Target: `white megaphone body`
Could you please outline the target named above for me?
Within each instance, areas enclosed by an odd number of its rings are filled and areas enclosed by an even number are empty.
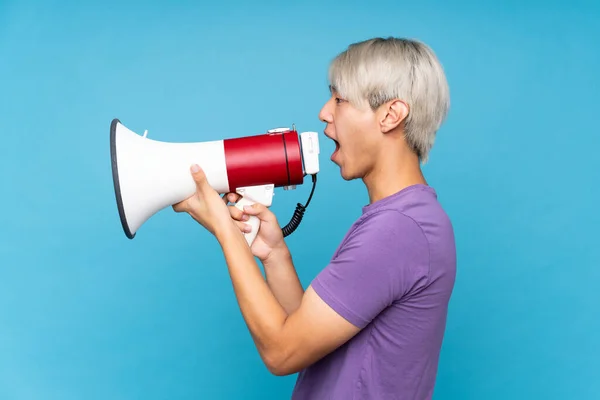
[[[189,197],[195,193],[196,187],[189,169],[192,164],[199,164],[204,171],[210,185],[219,193],[235,192],[243,196],[235,206],[241,209],[246,205],[256,203],[271,206],[275,187],[293,188],[302,183],[306,175],[312,175],[313,187],[306,205],[299,204],[290,223],[283,229],[285,237],[296,229],[311,198],[319,169],[319,145],[317,132],[303,132],[300,136],[295,129],[281,128],[270,130],[263,134],[203,142],[183,143],[173,143],[157,141],[135,133],[124,126],[118,119],[113,119],[110,129],[110,147],[113,181],[118,210],[123,230],[129,239],[133,239],[141,225],[157,212]],[[259,219],[252,215],[247,223],[253,227],[245,236],[248,244],[252,245],[259,228]]]

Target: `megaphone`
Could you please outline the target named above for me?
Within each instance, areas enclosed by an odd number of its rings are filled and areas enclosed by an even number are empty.
[[[295,127],[270,129],[265,133],[204,142],[176,143],[158,141],[147,138],[147,131],[140,135],[127,128],[116,118],[110,124],[110,148],[113,182],[120,222],[127,238],[133,239],[139,229],[152,215],[195,194],[196,187],[189,169],[192,164],[200,164],[210,185],[220,194],[235,192],[242,196],[235,206],[241,210],[244,206],[256,203],[271,206],[275,188],[293,189],[304,182],[306,176],[311,174],[313,186],[306,204],[299,203],[289,223],[283,229],[284,236],[291,234],[299,224],[314,192],[319,165],[319,142],[317,132],[303,132],[299,134]],[[256,237],[260,223],[257,217],[251,215],[248,223],[253,229],[245,235],[247,243],[251,245]]]

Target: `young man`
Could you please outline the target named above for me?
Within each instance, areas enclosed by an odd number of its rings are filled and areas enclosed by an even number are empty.
[[[243,214],[233,206],[228,206],[208,184],[203,173],[197,166],[191,169],[197,185],[197,194],[173,207],[178,212],[186,212],[216,236],[223,250],[239,306],[258,350],[268,369],[277,376],[299,372],[293,399],[430,399],[433,392],[449,301],[454,285],[456,261],[453,228],[436,195],[421,173],[420,164],[426,161],[437,131],[449,109],[449,91],[444,73],[434,53],[425,45],[412,39],[378,38],[351,45],[332,62],[330,69],[331,97],[320,111],[319,118],[326,123],[325,135],[335,141],[336,149],[331,157],[345,180],[362,179],[371,198],[327,265],[304,291],[300,283],[276,217],[260,204],[250,208]],[[256,215],[262,220],[259,233],[250,250],[241,232],[245,229],[245,215]],[[267,277],[266,283],[252,255],[262,260]],[[237,202],[236,195],[228,194],[226,200]]]

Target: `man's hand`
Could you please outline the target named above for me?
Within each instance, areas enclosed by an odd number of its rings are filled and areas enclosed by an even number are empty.
[[[192,165],[191,170],[192,176],[196,184],[197,189],[194,195],[172,206],[174,212],[186,212],[199,223],[215,236],[220,228],[225,228],[234,223],[226,206],[219,194],[210,186],[203,170],[197,165]]]
[[[242,232],[249,225],[244,222],[248,215],[256,216],[260,221],[260,227],[257,235],[251,247],[252,254],[261,260],[264,267],[267,282],[275,297],[289,315],[300,306],[304,291],[294,266],[291,254],[285,242],[281,228],[275,216],[265,205],[255,204],[244,212],[233,206],[229,206],[231,216],[236,222]],[[240,200],[241,196],[235,193],[228,193],[223,200],[234,203]]]
[[[281,228],[275,215],[265,206],[256,202],[254,205],[245,207],[243,212],[233,205],[229,206],[229,211],[231,216],[236,222],[241,232],[249,232],[245,229],[251,227],[244,222],[248,216],[256,216],[260,222],[260,227],[257,235],[251,247],[253,255],[260,259],[263,263],[268,262],[268,260],[273,253],[285,254],[287,249]],[[236,193],[229,193],[225,196],[226,202],[235,203],[241,199],[240,195]]]

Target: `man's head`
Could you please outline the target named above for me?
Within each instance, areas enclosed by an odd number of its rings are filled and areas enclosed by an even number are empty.
[[[331,159],[342,168],[342,176],[346,179],[362,178],[378,166],[377,161],[390,156],[391,152],[400,157],[404,155],[426,163],[437,131],[446,117],[449,107],[449,90],[444,72],[434,53],[427,45],[414,40],[394,38],[376,38],[353,44],[335,58],[330,65],[329,74],[331,96],[319,114],[319,118],[327,124],[324,134],[336,141],[336,149]]]

